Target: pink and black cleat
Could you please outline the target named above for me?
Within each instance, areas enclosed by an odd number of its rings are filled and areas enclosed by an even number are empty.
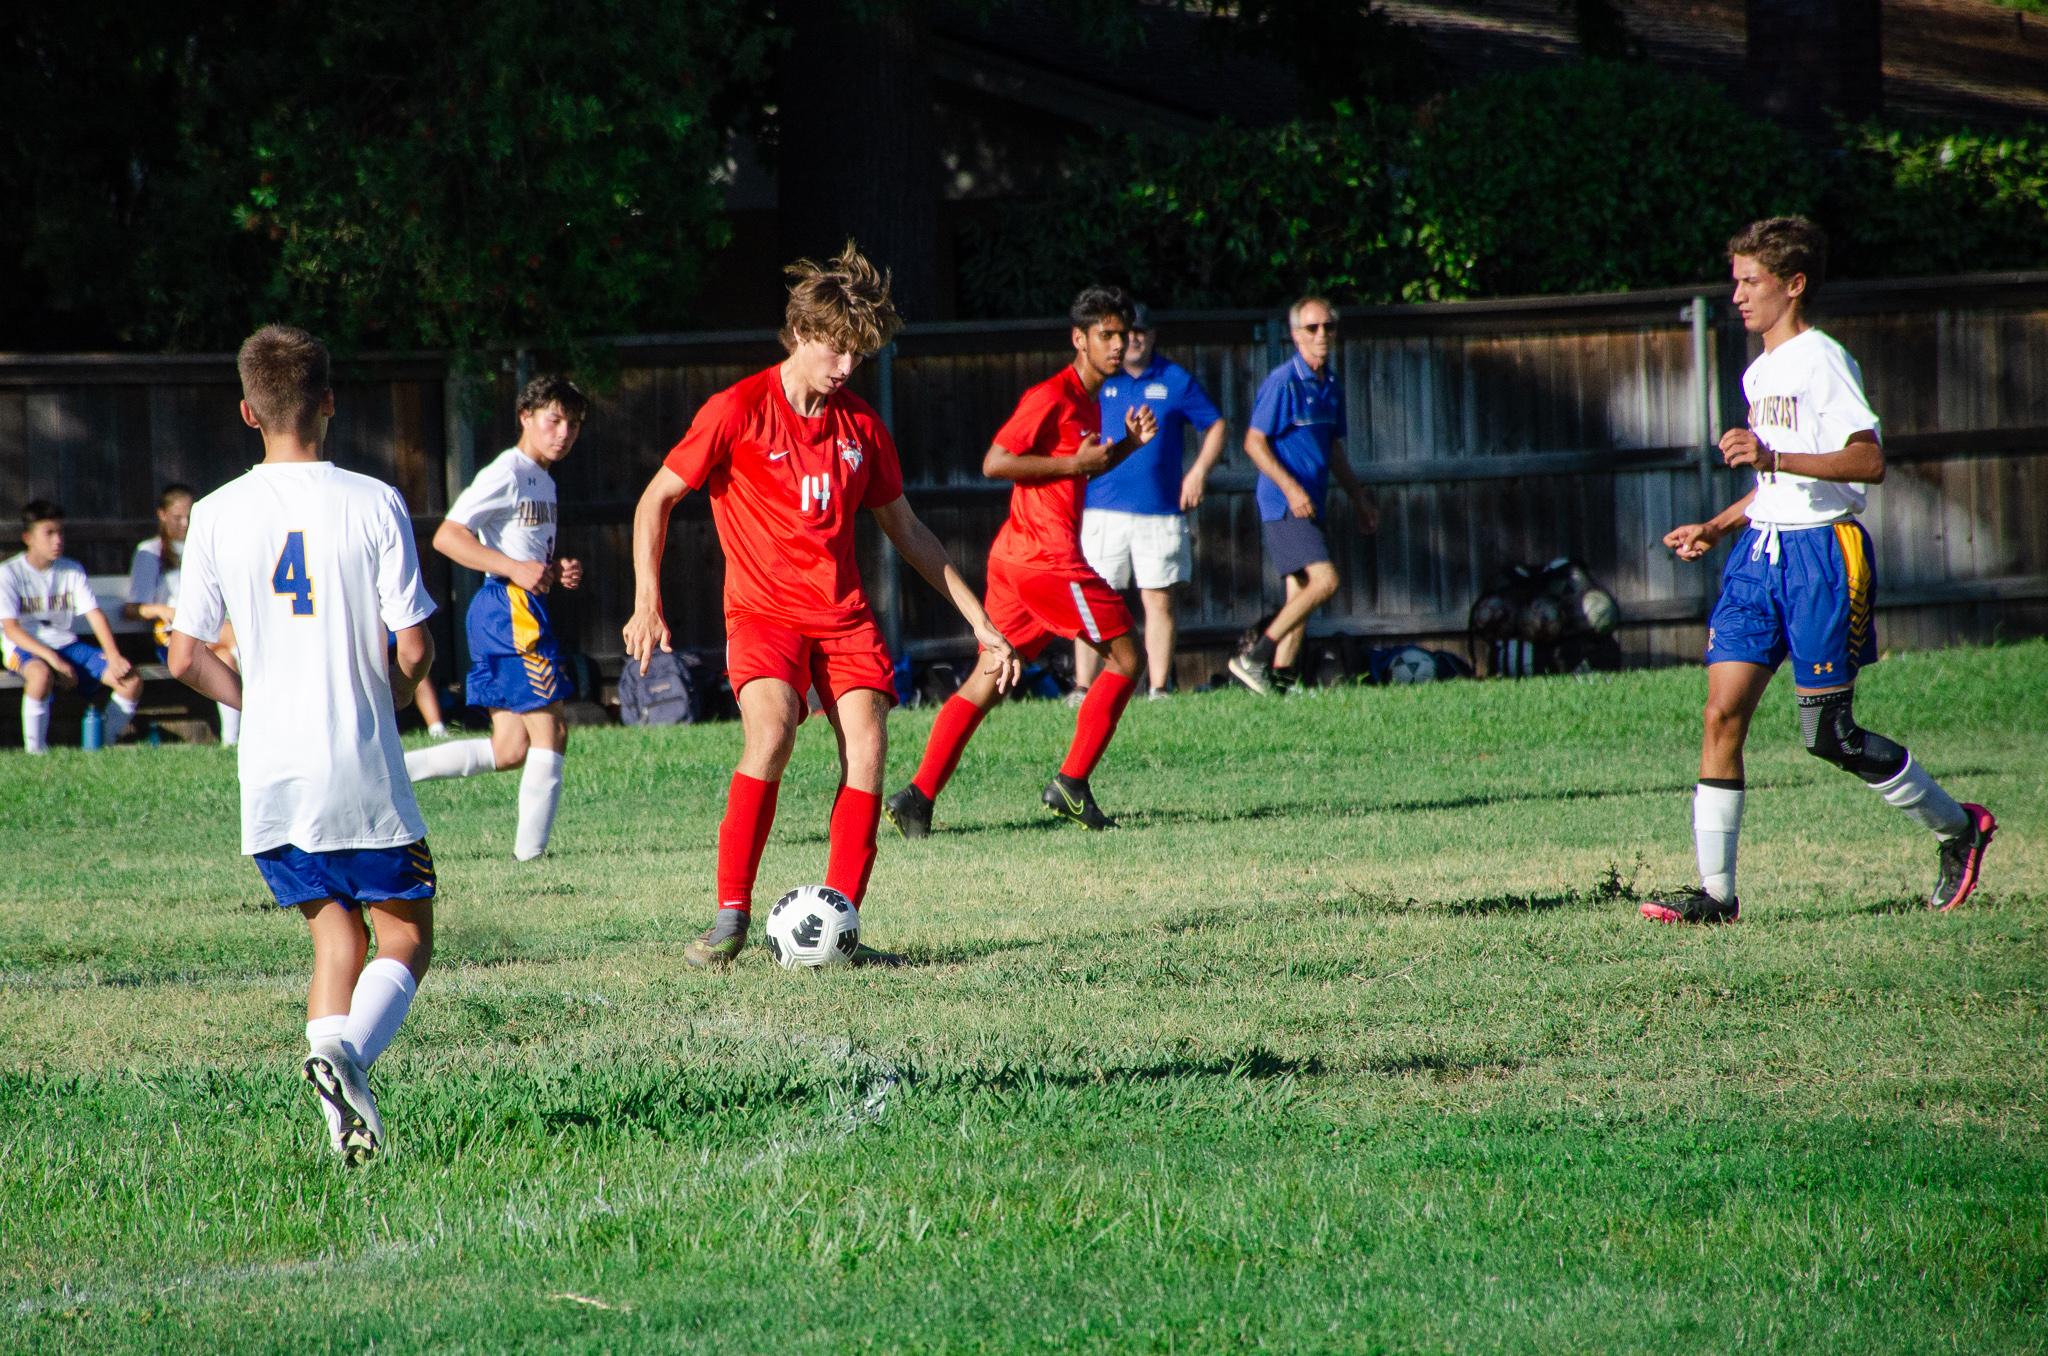
[[[1939,874],[1928,906],[1935,911],[1949,911],[1966,900],[1978,883],[1985,853],[1997,827],[1997,820],[1984,806],[1965,802],[1961,807],[1969,818],[1969,827],[1963,834],[1942,841],[1938,850]]]
[[[1647,919],[1669,924],[1706,924],[1729,923],[1738,920],[1740,907],[1738,899],[1723,901],[1701,888],[1696,887],[1669,897],[1649,900],[1640,905],[1639,912]]]

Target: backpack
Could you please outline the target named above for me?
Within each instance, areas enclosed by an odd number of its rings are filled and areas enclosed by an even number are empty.
[[[620,675],[617,689],[621,720],[624,724],[646,726],[694,723],[702,716],[693,680],[683,657],[672,652],[655,650],[643,675],[638,664],[628,657]]]

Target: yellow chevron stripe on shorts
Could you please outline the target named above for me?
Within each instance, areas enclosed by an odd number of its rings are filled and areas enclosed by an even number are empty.
[[[1850,604],[1848,647],[1853,659],[1870,638],[1872,573],[1865,546],[1863,533],[1854,522],[1835,524],[1835,533],[1844,561]]]
[[[537,645],[540,635],[540,624],[532,609],[529,594],[523,589],[508,583],[506,586],[514,647],[522,656],[530,655]]]

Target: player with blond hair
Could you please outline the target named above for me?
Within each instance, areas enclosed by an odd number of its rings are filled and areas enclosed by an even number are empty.
[[[787,357],[708,399],[647,486],[633,516],[635,607],[622,632],[629,657],[644,666],[672,641],[662,608],[660,570],[670,515],[687,493],[706,493],[726,565],[724,589],[728,676],[741,710],[744,750],[729,786],[717,844],[716,909],[711,928],[685,947],[684,959],[696,967],[731,962],[745,945],[756,875],[776,809],[779,785],[814,688],[838,742],[842,780],[831,811],[825,884],[861,905],[875,858],[893,667],[863,588],[854,557],[856,510],[868,509],[904,559],[961,612],[981,646],[978,674],[1004,690],[1017,678],[1017,659],[937,540],[907,505],[894,440],[873,409],[845,387],[858,363],[890,342],[901,323],[890,299],[889,278],[849,243],[827,264],[801,259],[786,270],[792,282],[780,339]]]
[[[1692,802],[1699,887],[1641,905],[1643,916],[1665,923],[1733,923],[1741,913],[1736,891],[1736,848],[1746,793],[1743,752],[1751,720],[1777,667],[1790,657],[1803,744],[1812,755],[1852,773],[1938,840],[1938,875],[1927,904],[1942,912],[1962,903],[1975,888],[1997,821],[1983,806],[1956,802],[1904,747],[1856,724],[1852,701],[1859,672],[1879,658],[1874,624],[1875,575],[1870,536],[1856,518],[1886,471],[1878,417],[1867,404],[1859,367],[1838,342],[1812,324],[1806,307],[1824,279],[1828,243],[1820,227],[1801,217],[1783,217],[1754,222],[1728,242],[1736,309],[1764,347],[1742,376],[1749,407],[1747,426],[1728,430],[1718,442],[1725,464],[1754,472],[1754,488],[1710,521],[1677,526],[1662,540],[1682,561],[1698,560],[1725,536],[1742,531],[1723,571],[1721,593],[1710,618],[1705,658],[1708,679],[1700,773]]]

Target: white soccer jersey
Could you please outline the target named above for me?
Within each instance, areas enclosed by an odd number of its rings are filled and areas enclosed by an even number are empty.
[[[84,568],[76,561],[61,556],[43,571],[32,567],[25,551],[0,566],[0,620],[15,619],[39,642],[54,649],[79,640],[73,629],[74,620],[100,606]],[[0,640],[10,657],[16,649],[10,642]]]
[[[403,499],[392,486],[323,462],[262,464],[194,504],[183,560],[183,580],[173,629],[204,642],[214,642],[224,619],[234,624],[244,692],[239,762],[245,854],[290,844],[311,852],[399,846],[422,839],[425,829],[404,764],[390,688],[386,633],[419,623],[435,610],[420,577],[411,525]]]
[[[132,558],[128,602],[136,606],[154,604],[175,605],[181,574],[182,562],[171,563],[166,569],[162,538],[154,536],[138,544]]]
[[[1859,366],[1836,340],[1817,329],[1810,329],[1755,359],[1744,373],[1743,388],[1749,403],[1748,426],[1767,447],[1782,454],[1821,454],[1841,451],[1855,432],[1879,430],[1879,419],[1866,402]],[[1757,492],[1746,514],[1752,523],[1785,527],[1808,526],[1836,521],[1863,512],[1868,496],[1867,484],[1823,481],[1800,475],[1758,471]]]
[[[477,475],[448,511],[447,518],[470,529],[484,545],[519,561],[552,561],[557,533],[557,490],[551,474],[515,447],[505,451]]]

